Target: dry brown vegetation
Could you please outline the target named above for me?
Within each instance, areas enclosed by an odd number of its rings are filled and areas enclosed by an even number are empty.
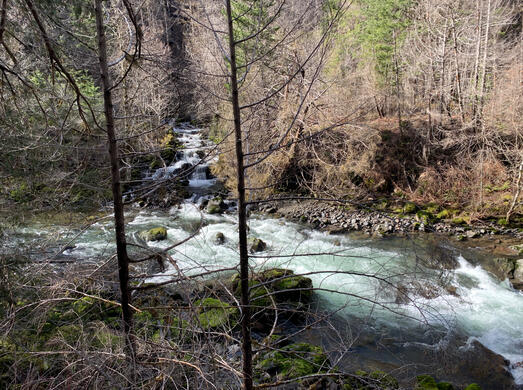
[[[488,215],[505,216],[517,194],[519,166],[523,158],[522,139],[522,70],[521,15],[516,3],[510,1],[484,0],[479,2],[467,1],[461,3],[421,1],[410,5],[404,17],[409,20],[403,28],[390,56],[391,66],[386,77],[377,72],[377,58],[369,54],[369,44],[357,35],[356,28],[363,25],[367,17],[361,2],[350,4],[310,61],[305,60],[322,33],[322,22],[317,19],[306,25],[297,24],[290,39],[283,39],[275,52],[252,66],[242,86],[243,103],[251,102],[276,90],[276,94],[252,111],[247,110],[243,117],[248,152],[248,162],[255,161],[270,149],[275,149],[262,163],[248,170],[252,197],[265,197],[274,192],[287,191],[317,196],[355,199],[364,195],[389,195],[400,193],[417,202],[434,202],[468,210],[478,217]],[[208,74],[219,74],[227,68],[219,58],[219,48],[211,45],[211,32],[195,27],[188,49],[188,53],[196,53],[197,65]],[[208,102],[219,113],[212,124],[211,134],[222,139],[231,131],[230,113],[214,98]],[[225,138],[220,161],[215,168],[216,173],[226,178],[230,189],[235,187],[231,154],[233,144]],[[276,21],[281,28],[272,37],[276,41],[289,31],[286,27],[294,25],[296,13],[284,12]],[[217,77],[212,83],[204,83],[211,96],[222,96],[225,83]],[[513,212],[521,212],[521,201],[516,199]],[[324,16],[328,13],[325,6],[316,10]],[[207,42],[205,56],[201,53],[203,41]],[[214,24],[221,29],[219,17]],[[300,68],[304,73],[293,76]]]

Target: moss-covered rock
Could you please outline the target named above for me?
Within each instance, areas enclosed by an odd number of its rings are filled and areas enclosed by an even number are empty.
[[[218,214],[225,210],[226,206],[222,198],[221,197],[217,197],[208,201],[206,208],[206,212],[210,214]]]
[[[467,390],[481,390],[481,388],[478,384],[474,383],[470,384],[464,389]]]
[[[283,347],[277,350],[268,352],[262,355],[255,364],[255,376],[258,382],[266,382],[288,380],[319,373],[325,371],[330,368],[330,363],[327,356],[321,348],[307,343],[295,343]]]
[[[262,240],[260,238],[252,237],[250,238],[249,239],[249,251],[252,253],[260,252],[264,251],[267,247],[266,243]]]
[[[145,241],[158,241],[165,240],[167,237],[167,229],[164,227],[156,227],[158,228],[154,228],[147,230],[142,231],[139,233],[139,237]]]
[[[222,328],[232,328],[237,324],[238,310],[234,307],[227,303],[215,298],[205,298],[194,302],[194,305],[197,311],[200,325],[203,330],[210,330]]]
[[[206,208],[206,212],[209,214],[218,214],[222,211],[219,205],[209,202]]]
[[[213,240],[216,245],[220,245],[224,244],[226,240],[225,235],[221,232],[217,232],[214,237],[214,240]]]
[[[165,135],[161,142],[162,151],[161,149],[160,155],[167,165],[174,161],[176,157],[176,152],[181,146],[181,144],[174,133],[170,132]]]
[[[313,285],[311,279],[300,275],[295,275],[292,270],[280,268],[270,268],[254,275],[253,274],[251,288],[253,290],[263,289],[263,295],[260,290],[255,293],[251,292],[251,297],[264,295],[271,292],[277,302],[309,303],[312,297],[312,289]],[[239,277],[236,273],[232,278],[233,288],[238,296],[239,294]]]
[[[312,296],[312,279],[302,276],[293,276],[287,277],[287,276],[281,279],[273,281],[272,286],[276,293],[275,296],[277,301],[290,301],[302,303],[310,303]]]
[[[452,213],[447,209],[443,209],[443,210],[436,214],[436,218],[439,219],[449,219],[452,215]]]
[[[421,375],[417,376],[417,383],[415,387],[415,390],[438,390],[437,384],[436,380],[432,377],[428,375]]]

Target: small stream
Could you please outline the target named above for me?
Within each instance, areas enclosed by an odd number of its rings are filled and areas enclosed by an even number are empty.
[[[339,360],[339,366],[355,369],[368,366],[401,373],[402,367],[408,367],[405,376],[435,371],[436,354],[443,354],[449,343],[458,343],[462,351],[475,340],[510,361],[511,372],[517,384],[523,383],[523,294],[513,289],[507,281],[500,281],[483,269],[471,253],[462,253],[448,242],[433,236],[410,238],[391,237],[378,239],[356,234],[332,235],[281,219],[276,219],[254,214],[249,221],[249,234],[267,242],[267,250],[251,258],[252,267],[285,267],[312,278],[314,287],[319,289],[316,295],[317,311],[336,311],[330,327],[311,332],[305,337],[322,342]],[[190,177],[189,188],[194,195],[183,204],[166,211],[131,209],[126,215],[129,238],[141,230],[164,225],[168,230],[167,240],[149,244],[154,247],[165,248],[188,237],[204,218],[203,226],[196,237],[170,251],[178,266],[188,274],[238,265],[238,243],[236,218],[232,203],[230,210],[221,215],[204,213],[199,206],[215,188],[216,179],[209,177],[207,164],[201,164]],[[74,240],[74,247],[63,254],[93,262],[114,252],[112,223],[108,219],[93,225]],[[187,164],[193,165],[201,162],[196,150],[207,146],[196,129],[184,127],[175,129],[186,146],[182,158],[172,166],[149,173],[149,180],[165,179]],[[33,225],[18,231],[13,244],[54,237],[65,243],[77,233],[55,225],[53,232],[42,225]],[[456,269],[448,271],[434,266],[440,256],[450,257],[456,261]],[[154,276],[150,281],[165,281],[178,275],[176,270],[168,268],[165,272]],[[217,232],[223,233],[226,239],[223,245],[214,244]],[[474,372],[462,373],[464,381],[474,379]],[[345,354],[335,354],[342,342],[346,348]],[[439,379],[453,380],[438,372]],[[419,366],[411,371],[413,363]]]

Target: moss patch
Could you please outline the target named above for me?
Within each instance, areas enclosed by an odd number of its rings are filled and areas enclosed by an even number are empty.
[[[287,380],[315,374],[327,370],[330,366],[328,358],[321,347],[316,346],[306,343],[296,343],[285,346],[276,351],[269,352],[263,355],[255,365],[255,373],[256,379],[260,382],[264,382],[276,380]]]
[[[194,304],[197,309],[198,315],[198,319],[203,330],[208,330],[227,327],[233,328],[237,323],[238,310],[229,304],[218,299],[212,298],[207,298],[195,301]]]
[[[404,214],[410,214],[415,213],[418,208],[417,205],[411,202],[407,202],[403,207],[403,210],[402,210]]]

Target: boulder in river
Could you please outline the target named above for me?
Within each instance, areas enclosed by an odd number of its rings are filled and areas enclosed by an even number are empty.
[[[265,242],[259,238],[258,238],[253,237],[249,239],[249,251],[252,253],[261,252],[265,250],[267,246]]]
[[[167,237],[167,229],[164,227],[156,227],[158,228],[154,228],[147,230],[142,231],[139,233],[139,237],[145,241],[158,241],[165,240]]]
[[[211,199],[207,204],[206,208],[206,212],[210,214],[218,214],[222,212],[225,208],[225,204],[221,198],[217,197],[218,198]]]
[[[510,280],[514,288],[521,290],[523,290],[523,259],[520,259],[516,260],[514,264],[515,264],[512,279]]]
[[[508,369],[509,362],[502,356],[492,351],[484,346],[477,340],[468,341],[465,346],[454,345],[449,348],[446,353],[439,357],[438,361],[448,376],[458,375],[465,372],[469,373],[472,379],[491,389],[510,389],[514,388],[514,380]]]
[[[215,235],[214,239],[214,243],[217,245],[221,245],[224,244],[226,239],[224,234],[221,232],[217,232]]]

